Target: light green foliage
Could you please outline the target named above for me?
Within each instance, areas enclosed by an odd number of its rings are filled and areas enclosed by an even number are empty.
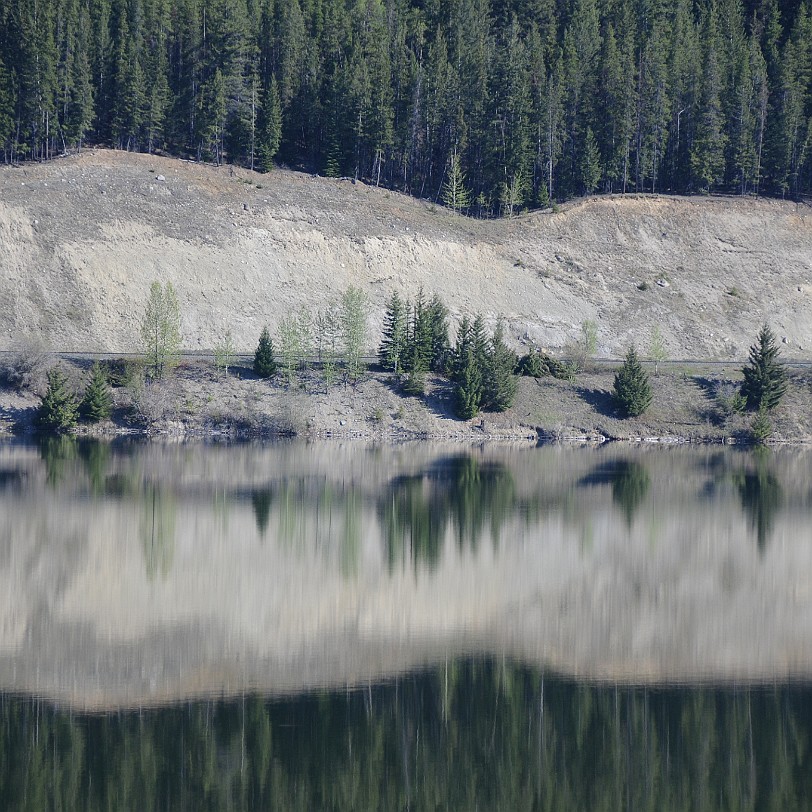
[[[763,407],[770,411],[777,406],[785,394],[788,383],[787,373],[784,364],[778,360],[779,352],[774,335],[766,324],[761,327],[756,343],[750,348],[749,361],[742,371],[744,376],[741,392],[746,399],[748,409],[755,410]]]
[[[180,311],[176,292],[170,281],[165,284],[156,281],[151,284],[149,297],[141,325],[141,335],[146,364],[153,377],[160,379],[179,363],[181,339],[180,322]]]
[[[281,320],[279,328],[279,341],[281,364],[289,385],[293,385],[302,354],[302,339],[299,329],[298,319],[292,315],[287,315]]]
[[[511,218],[518,213],[525,199],[527,185],[527,181],[523,172],[517,171],[506,180],[501,183],[500,190],[500,201],[502,208],[503,216]]]
[[[53,367],[48,373],[48,385],[35,419],[37,426],[42,429],[49,431],[61,432],[68,431],[76,425],[78,416],[78,406],[76,397],[70,389],[64,374],[59,367]]]
[[[442,199],[444,204],[456,212],[466,211],[470,206],[471,198],[470,193],[465,184],[465,176],[461,167],[459,157],[456,150],[454,150],[449,161],[447,177],[442,190]]]
[[[92,367],[90,379],[85,390],[80,407],[80,412],[83,418],[90,422],[98,422],[109,418],[112,410],[112,397],[107,375],[103,367],[97,362]]]
[[[236,354],[232,334],[229,329],[219,343],[215,346],[214,353],[214,357],[215,367],[227,375],[229,367],[233,366],[236,358]]]
[[[365,293],[359,289],[352,286],[344,292],[341,301],[341,320],[344,358],[348,375],[351,380],[356,380],[362,372],[362,364],[361,360],[367,336],[368,299]]]
[[[274,356],[274,350],[273,343],[268,328],[264,327],[260,336],[254,359],[254,373],[261,378],[270,378],[276,373],[277,367]]]
[[[635,417],[644,413],[650,405],[652,400],[652,392],[647,373],[643,369],[639,361],[635,348],[631,347],[628,351],[622,367],[615,375],[614,386],[614,398],[619,409],[626,417]]]
[[[340,357],[340,349],[342,325],[341,320],[341,307],[339,302],[333,301],[324,308],[316,312],[313,321],[314,340],[317,358],[321,362],[325,385],[329,388],[336,379],[338,362]]]
[[[666,349],[664,340],[658,325],[655,325],[651,332],[649,347],[649,356],[654,362],[654,373],[657,377],[659,373],[659,365],[668,359],[668,354]]]

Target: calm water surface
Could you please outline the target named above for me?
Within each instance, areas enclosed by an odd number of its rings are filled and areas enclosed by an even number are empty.
[[[420,444],[386,448],[340,443],[210,446],[48,440],[38,445],[5,444],[0,453],[0,809],[657,809],[809,809],[812,779],[812,455],[801,451],[760,454],[721,448],[478,448]]]

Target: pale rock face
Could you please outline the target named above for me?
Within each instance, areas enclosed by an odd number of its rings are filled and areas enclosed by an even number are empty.
[[[558,214],[539,213],[491,223],[468,219],[385,190],[282,171],[265,176],[142,155],[90,150],[81,156],[28,167],[24,187],[16,170],[0,167],[0,320],[11,328],[11,338],[0,337],[0,351],[14,338],[41,337],[55,349],[122,352],[137,349],[139,320],[152,280],[173,281],[181,300],[185,348],[211,349],[227,324],[240,352],[252,351],[265,324],[275,332],[281,318],[302,305],[318,308],[352,284],[365,289],[372,303],[369,348],[376,346],[386,298],[395,290],[412,297],[420,287],[443,296],[454,318],[481,311],[490,325],[502,314],[515,345],[524,334],[537,345],[558,349],[576,337],[587,318],[598,323],[600,354],[619,358],[629,343],[644,347],[657,324],[673,358],[739,358],[765,318],[788,335],[787,356],[812,343],[809,292],[798,283],[807,277],[812,248],[812,210],[802,205],[768,200],[635,196],[594,198],[565,205]]]

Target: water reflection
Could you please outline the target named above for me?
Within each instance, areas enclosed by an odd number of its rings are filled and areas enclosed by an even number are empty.
[[[165,580],[170,571],[174,557],[175,541],[176,509],[174,497],[169,489],[160,488],[151,483],[145,487],[143,492],[142,513],[140,525],[140,534],[143,548],[146,573],[149,581],[154,581],[158,575]]]
[[[565,673],[656,683],[700,679],[770,680],[812,675],[812,594],[806,574],[812,571],[812,459],[805,453],[773,453],[767,458],[729,449],[636,449],[612,444],[596,449],[440,448],[422,445],[377,448],[326,443],[234,446],[115,444],[52,437],[36,445],[0,445],[0,687],[42,693],[81,707],[106,707],[257,687],[278,692],[374,681],[447,656],[508,654],[538,667],[551,663]]]
[[[639,462],[621,459],[600,463],[585,477],[581,481],[581,485],[589,486],[610,484],[612,492],[612,500],[618,506],[625,518],[627,527],[631,529],[635,515],[645,499],[650,486],[650,479],[646,467]]]
[[[297,696],[273,703],[252,694],[229,701],[198,702],[156,710],[94,716],[75,715],[38,701],[4,697],[0,705],[0,804],[4,809],[167,810],[281,809],[296,810],[510,809],[581,810],[589,809],[730,810],[757,809],[804,810],[812,793],[812,697],[808,688],[651,690],[578,684],[506,661],[450,661],[437,668],[357,691]]]
[[[778,479],[769,467],[769,462],[763,450],[754,457],[754,467],[748,467],[737,472],[734,477],[743,507],[755,532],[759,550],[763,553],[770,536],[774,522],[783,502],[783,489]]]
[[[503,465],[493,462],[481,462],[471,455],[459,455],[439,459],[423,471],[393,478],[378,501],[378,515],[383,526],[390,568],[400,566],[407,560],[433,568],[438,562],[448,529],[452,529],[460,550],[469,545],[475,550],[486,526],[494,546],[498,545],[502,527],[516,512],[517,502],[513,478]]]

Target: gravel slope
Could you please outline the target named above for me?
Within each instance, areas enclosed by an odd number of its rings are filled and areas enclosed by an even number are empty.
[[[239,350],[252,350],[264,323],[275,329],[284,314],[301,305],[318,307],[352,283],[366,289],[372,302],[370,348],[377,342],[384,301],[394,289],[413,296],[420,285],[443,296],[455,316],[480,310],[491,320],[504,313],[514,342],[557,348],[574,339],[584,318],[599,324],[599,355],[618,357],[631,341],[645,348],[654,324],[660,325],[672,357],[743,358],[759,324],[767,320],[783,340],[787,358],[812,355],[812,206],[771,200],[634,196],[586,199],[562,206],[560,211],[526,215],[510,221],[482,222],[453,215],[441,207],[359,183],[319,178],[280,170],[264,175],[150,156],[104,151],[90,151],[46,164],[0,169],[0,349],[35,338],[56,350],[127,351],[137,349],[138,325],[151,281],[169,279],[177,286],[183,309],[184,344],[187,349],[209,349],[231,328]]]

